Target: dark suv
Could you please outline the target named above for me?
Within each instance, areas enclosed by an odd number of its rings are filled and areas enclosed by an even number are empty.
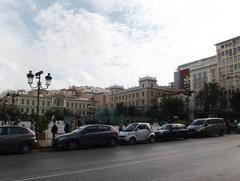
[[[31,152],[32,148],[36,147],[37,145],[37,141],[35,135],[35,134],[32,130],[19,126],[0,126],[0,152],[12,152],[27,153]]]
[[[52,144],[53,148],[65,148],[70,150],[74,150],[80,147],[82,147],[103,146],[103,145],[112,147],[117,145],[118,141],[118,132],[114,127],[107,125],[98,124],[94,124],[92,125],[88,125],[80,127],[70,133],[64,134],[58,136],[53,139]]]
[[[192,122],[187,128],[188,129],[188,133],[193,136],[207,136],[214,135],[219,134],[217,135],[223,136],[226,130],[226,128],[224,120],[221,118],[200,118],[202,119],[197,119]]]

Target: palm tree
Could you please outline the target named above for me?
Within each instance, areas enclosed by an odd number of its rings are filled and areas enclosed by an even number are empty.
[[[222,88],[216,83],[205,83],[203,89],[199,91],[199,92],[196,97],[196,102],[199,106],[203,107],[204,111],[208,112],[210,116],[214,111],[215,111],[220,108],[224,107],[224,103],[226,106],[226,98],[224,97],[224,93],[223,88]]]

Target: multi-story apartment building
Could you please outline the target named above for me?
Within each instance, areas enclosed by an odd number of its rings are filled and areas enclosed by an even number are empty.
[[[196,93],[200,91],[203,87],[205,83],[216,82],[218,81],[217,66],[217,58],[216,56],[212,56],[193,62],[195,63],[191,65],[190,70],[190,88]]]
[[[139,86],[131,88],[126,89],[125,90],[123,86],[116,86],[118,85],[112,86],[110,88],[110,93],[108,107],[113,109],[116,108],[117,104],[123,103],[125,107],[133,106],[142,111],[143,111],[157,103],[159,97],[177,92],[178,90],[166,87],[162,87],[157,85],[157,81],[156,78],[146,76],[148,77],[139,78]]]
[[[231,93],[233,91],[240,90],[240,36],[233,38],[216,44],[217,59],[218,63],[218,67],[219,85],[227,90],[228,93]]]

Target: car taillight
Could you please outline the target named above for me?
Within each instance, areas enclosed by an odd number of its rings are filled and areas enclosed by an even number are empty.
[[[118,130],[116,128],[112,127],[112,131],[118,133]]]

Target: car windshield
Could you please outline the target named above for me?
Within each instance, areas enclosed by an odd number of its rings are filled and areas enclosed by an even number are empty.
[[[172,128],[172,125],[166,124],[162,126],[158,129],[161,130],[168,130]]]
[[[87,126],[82,126],[72,131],[72,133],[79,133]]]
[[[190,124],[193,125],[203,125],[204,124],[206,120],[195,120]]]
[[[129,125],[122,131],[126,132],[129,132],[134,130],[138,124],[136,123],[134,123]]]

